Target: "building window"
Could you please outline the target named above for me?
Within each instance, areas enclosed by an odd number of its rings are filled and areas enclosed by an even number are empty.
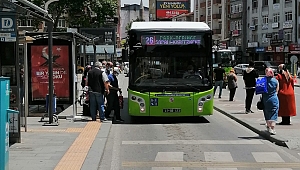
[[[252,3],[252,8],[257,8],[258,7],[258,3],[257,0],[253,0]]]
[[[33,20],[31,19],[21,19],[23,20],[19,20],[19,26],[27,26],[25,27],[33,26]]]
[[[253,18],[252,19],[252,26],[254,26],[258,25],[258,19],[259,18],[255,17]]]
[[[235,13],[234,12],[234,5],[231,5],[230,10],[231,14]]]
[[[235,30],[241,30],[242,28],[242,21],[240,20],[236,21],[235,22]]]
[[[242,4],[237,5],[240,7],[238,7],[239,11],[237,12],[242,12],[243,9]]]
[[[286,32],[285,35],[285,41],[292,41],[292,33],[290,32]]]
[[[279,35],[278,32],[273,32],[273,38],[274,40],[278,40],[279,39]]]
[[[58,22],[57,27],[60,28],[66,28],[66,23],[65,19],[59,19]]]
[[[292,12],[285,12],[285,21],[292,21]]]
[[[263,16],[263,24],[268,24],[268,16]]]
[[[221,13],[222,15],[222,6],[219,6],[218,10],[220,15]]]
[[[268,6],[268,0],[262,0],[262,5],[264,6]]]
[[[273,4],[281,3],[280,2],[280,0],[273,0]]]
[[[256,34],[252,34],[252,42],[257,42],[258,40],[258,35]]]
[[[222,29],[222,21],[219,21],[218,23],[219,27],[217,28]]]
[[[280,22],[280,14],[278,13],[274,14],[273,15],[273,23],[277,23]]]
[[[212,15],[211,14],[211,7],[209,7],[207,8],[208,16]]]
[[[209,22],[207,23],[210,28],[211,28],[211,21],[207,21]]]

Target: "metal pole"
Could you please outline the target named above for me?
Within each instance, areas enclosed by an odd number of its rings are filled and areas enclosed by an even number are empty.
[[[52,124],[53,122],[53,91],[54,87],[53,80],[53,54],[52,50],[53,46],[53,23],[48,22],[48,51],[49,61],[48,59],[49,67],[49,86],[49,104],[48,106],[49,124]]]
[[[93,43],[93,51],[94,49],[93,62],[94,64],[92,65],[95,65],[96,59],[96,46],[94,42]]]
[[[75,44],[76,42],[74,37],[73,36],[72,47],[72,59],[73,77],[74,77],[72,82],[73,84],[73,97],[74,95],[73,100],[73,117],[74,119],[77,115],[77,101],[76,103],[77,97],[77,81],[76,66],[75,52],[76,44]]]
[[[28,103],[29,95],[29,83],[28,79],[29,79],[28,75],[29,71],[28,63],[27,48],[27,44],[25,41],[24,46],[24,82],[25,90],[24,88],[25,93],[24,104],[24,108],[25,114],[24,112],[25,118],[25,132],[27,132],[27,117],[29,113],[29,101]]]
[[[83,63],[85,67],[86,65],[86,43],[84,43],[83,46],[83,62],[85,63]]]
[[[116,31],[117,31],[115,27],[114,29],[114,33],[111,35],[115,35],[113,36],[114,48],[114,54],[112,58],[112,61],[113,63],[116,55],[116,42],[117,44],[116,39]],[[143,6],[143,8],[144,8],[144,7]]]

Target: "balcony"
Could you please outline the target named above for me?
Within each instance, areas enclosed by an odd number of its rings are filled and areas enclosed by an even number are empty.
[[[221,34],[221,29],[213,29],[212,32],[213,30],[213,34]]]
[[[213,0],[213,4],[217,5],[215,4],[221,4],[221,0]]]
[[[200,18],[200,22],[205,22],[206,20],[206,16],[201,16]]]
[[[212,19],[221,19],[221,14],[213,14],[212,17]]]
[[[201,4],[200,2],[200,8],[206,8],[206,2],[202,2]]]

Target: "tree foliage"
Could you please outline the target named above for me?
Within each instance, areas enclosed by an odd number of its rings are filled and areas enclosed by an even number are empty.
[[[116,11],[118,4],[118,0],[59,0],[54,2],[49,5],[48,10],[54,20],[54,31],[58,31],[58,25],[59,19],[63,18],[66,20],[70,27],[100,27],[105,23],[105,18],[110,17],[115,17]],[[33,3],[40,7],[44,8],[45,4],[48,0],[33,0]]]
[[[137,17],[136,19],[131,21],[127,24],[125,28],[126,32],[127,33],[130,29],[133,22],[143,22],[146,20],[142,19],[141,19]]]

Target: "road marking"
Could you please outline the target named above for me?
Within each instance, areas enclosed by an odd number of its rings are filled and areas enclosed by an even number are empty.
[[[79,135],[61,159],[57,165],[56,164],[55,170],[80,170],[92,145],[99,130],[101,126],[101,122],[88,122],[87,124]]]
[[[155,161],[157,162],[122,162],[122,167],[132,168],[135,167],[143,167],[141,168],[150,167],[174,167],[195,168],[244,168],[249,168],[253,169],[258,168],[269,168],[273,169],[276,168],[280,169],[285,168],[300,168],[300,163],[292,162],[294,163],[282,162],[183,162],[181,161],[177,162],[171,161],[173,162],[159,162]]]
[[[165,161],[170,162],[175,161],[173,162],[179,161],[183,161],[183,154],[185,153],[181,152],[158,152],[156,156],[155,161],[159,162],[163,162]],[[152,170],[182,170],[182,167],[152,167]]]
[[[279,155],[277,152],[252,152],[252,154],[254,158],[256,161],[257,162],[285,162]]]
[[[207,162],[234,162],[233,158],[232,157],[230,152],[204,152],[205,160]],[[237,168],[207,168],[207,170],[237,170]]]
[[[165,140],[161,141],[122,141],[122,145],[168,145],[172,144],[177,145],[175,144],[190,145],[201,145],[205,144],[210,145],[251,145],[264,144],[259,140]]]

